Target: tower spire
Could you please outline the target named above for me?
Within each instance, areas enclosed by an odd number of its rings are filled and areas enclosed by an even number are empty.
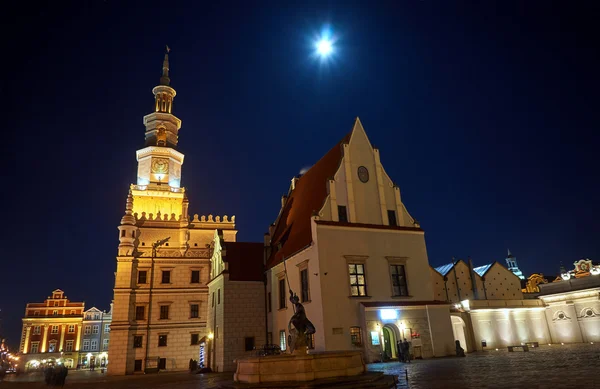
[[[160,85],[162,85],[169,86],[170,82],[169,73],[169,61],[168,54],[170,51],[170,49],[167,44],[166,49],[166,51],[163,62],[162,72],[162,76],[160,79]]]

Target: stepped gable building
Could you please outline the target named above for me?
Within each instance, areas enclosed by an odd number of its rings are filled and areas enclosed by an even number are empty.
[[[317,351],[342,350],[362,350],[368,362],[381,359],[383,355],[396,358],[396,341],[405,338],[411,341],[417,356],[427,357],[452,355],[455,348],[448,302],[435,300],[423,231],[402,202],[399,188],[386,173],[380,161],[379,150],[372,146],[358,117],[351,131],[302,176],[293,178],[287,196],[283,196],[281,210],[269,232],[270,254],[266,265],[269,315],[269,337],[286,350],[289,320],[294,312],[289,301],[287,276],[292,290],[298,294],[308,316],[317,330],[310,342],[310,347]]]
[[[191,359],[198,360],[200,356],[199,340],[208,336],[207,320],[211,249],[215,229],[221,230],[225,241],[232,242],[236,241],[235,217],[188,216],[189,203],[185,189],[181,184],[184,155],[177,150],[181,120],[172,113],[176,91],[170,85],[168,54],[165,54],[160,82],[152,91],[155,98],[152,112],[143,118],[145,128],[145,146],[136,152],[138,164],[136,183],[130,186],[124,215],[119,226],[119,241],[114,292],[114,304],[109,349],[111,360],[107,370],[110,375],[120,375],[159,369],[176,370],[187,370]]]
[[[28,303],[25,312],[25,316],[22,320],[23,324],[20,352],[23,356],[23,362],[25,369],[38,366],[42,360],[53,361],[61,361],[68,367],[75,367],[78,361],[80,341],[82,334],[82,323],[84,307],[84,302],[71,302],[61,289],[57,289],[42,303]]]

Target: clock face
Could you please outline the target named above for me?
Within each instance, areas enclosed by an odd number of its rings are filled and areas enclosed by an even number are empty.
[[[361,165],[358,169],[358,176],[361,182],[365,183],[368,182],[369,178],[369,173],[366,167],[362,166]]]
[[[157,158],[152,160],[152,173],[157,174],[166,174],[168,171],[168,165],[169,167],[168,159],[162,158]]]

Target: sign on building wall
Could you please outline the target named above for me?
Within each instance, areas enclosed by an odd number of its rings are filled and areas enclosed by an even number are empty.
[[[380,343],[379,332],[375,331],[371,331],[372,346],[373,345],[380,345]]]

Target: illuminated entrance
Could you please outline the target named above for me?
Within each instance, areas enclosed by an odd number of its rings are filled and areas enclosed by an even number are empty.
[[[390,359],[397,358],[397,338],[394,329],[391,325],[385,325],[383,328],[383,333],[384,343],[383,347],[384,351],[384,360],[388,360]]]

